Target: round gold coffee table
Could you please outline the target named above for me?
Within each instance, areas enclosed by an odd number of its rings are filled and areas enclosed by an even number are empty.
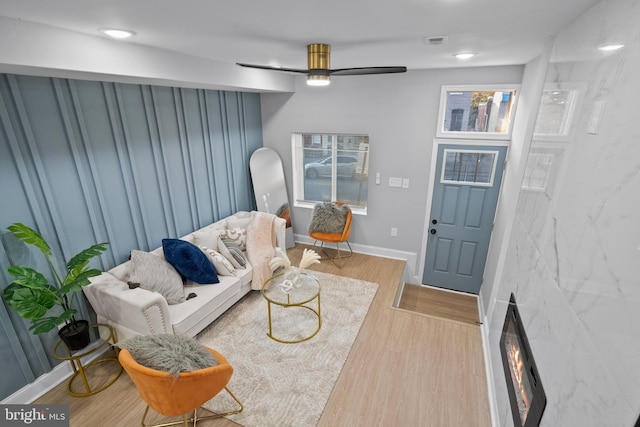
[[[321,317],[320,288],[319,280],[315,276],[305,273],[289,272],[285,271],[284,273],[275,275],[266,281],[263,286],[261,291],[263,296],[267,302],[268,314],[268,324],[269,330],[267,335],[274,340],[283,343],[290,344],[303,342],[312,338],[320,331],[322,322]],[[317,318],[317,328],[307,335],[300,339],[292,339],[290,340],[277,337],[273,332],[272,305],[288,308],[305,309]],[[317,308],[307,305],[315,300]],[[281,332],[278,336],[282,337]]]

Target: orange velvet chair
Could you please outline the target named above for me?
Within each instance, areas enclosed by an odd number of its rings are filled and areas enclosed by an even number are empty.
[[[158,413],[168,417],[183,416],[183,420],[154,425],[158,426],[166,426],[192,423],[196,426],[197,421],[212,418],[217,418],[238,413],[243,410],[243,405],[229,390],[226,386],[232,375],[233,369],[224,356],[212,349],[205,347],[218,361],[220,365],[188,372],[182,372],[177,378],[165,372],[146,367],[137,363],[128,350],[124,349],[120,350],[118,359],[131,378],[143,400],[148,404],[144,413],[141,424],[146,427],[145,423],[149,408],[153,408]],[[239,406],[238,410],[201,417],[197,416],[197,409],[224,389]],[[188,417],[193,410],[193,416],[189,419]]]
[[[341,268],[344,264],[344,259],[350,257],[353,253],[352,249],[348,240],[350,233],[350,227],[352,220],[352,210],[342,202],[336,201],[331,203],[346,208],[347,212],[346,219],[344,223],[344,227],[341,232],[333,232],[315,231],[310,228],[309,232],[309,236],[314,239],[314,247],[319,240],[321,243],[320,247],[325,257],[320,259],[331,260],[337,267]],[[323,245],[326,243],[335,243],[336,247],[335,254],[328,253]],[[346,243],[349,250],[348,254],[344,255],[340,249],[340,243]],[[314,217],[312,217],[311,224],[314,224],[314,218],[318,213],[318,208],[323,204],[318,204],[314,210]]]

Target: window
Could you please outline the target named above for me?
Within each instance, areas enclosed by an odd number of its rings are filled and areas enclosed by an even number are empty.
[[[513,86],[445,86],[442,90],[438,124],[438,137],[464,137],[478,139],[494,138],[499,139],[508,139],[510,135],[513,115],[515,110],[517,88]]]
[[[445,149],[444,154],[445,159],[441,179],[441,183],[450,183],[483,186],[492,186],[496,167],[495,163],[498,156],[498,151],[455,150]]]
[[[354,212],[366,213],[368,190],[368,170],[369,136],[363,135],[322,134],[297,133],[293,135],[294,205],[305,207],[313,207],[316,203],[326,201],[342,201],[348,204]]]

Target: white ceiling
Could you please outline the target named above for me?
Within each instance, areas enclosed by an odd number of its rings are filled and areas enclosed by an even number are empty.
[[[404,65],[411,69],[518,64],[524,64],[537,56],[547,40],[597,2],[597,0],[330,0],[312,2],[307,0],[113,0],[106,1],[72,0],[0,0],[0,16],[52,26],[90,35],[101,36],[98,30],[104,26],[134,30],[137,35],[124,43],[140,44],[230,63],[239,62],[300,68],[306,68],[306,44],[311,43],[328,43],[332,45],[331,68]],[[436,46],[425,43],[424,37],[449,36],[446,44]],[[477,56],[464,62],[456,59],[451,55],[463,51],[477,52]]]

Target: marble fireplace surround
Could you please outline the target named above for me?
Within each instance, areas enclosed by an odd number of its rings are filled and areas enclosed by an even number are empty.
[[[562,115],[540,113],[539,117],[563,118],[558,123],[538,128],[533,138],[501,275],[487,292],[482,292],[486,297],[486,349],[492,374],[493,426],[510,427],[513,422],[500,351],[500,338],[510,296],[514,293],[547,398],[540,426],[633,426],[640,412],[640,228],[640,77],[640,0],[607,0],[599,2],[555,37],[546,78],[545,95],[564,91],[563,101],[573,100],[570,110],[560,108]],[[623,43],[624,48],[607,52],[598,50],[598,45]]]

